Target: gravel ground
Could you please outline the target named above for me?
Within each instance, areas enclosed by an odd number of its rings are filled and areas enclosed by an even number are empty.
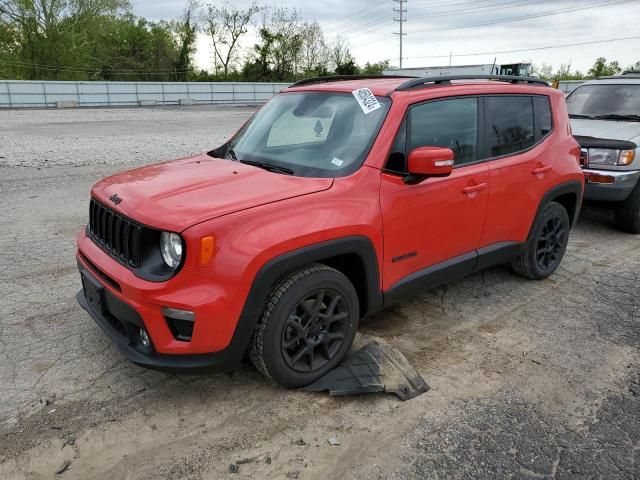
[[[433,389],[408,403],[383,395],[340,398],[284,390],[266,382],[247,364],[232,376],[184,376],[148,371],[127,363],[74,300],[80,286],[74,258],[74,235],[86,221],[89,187],[98,179],[122,168],[190,154],[218,144],[252,114],[252,107],[219,107],[0,112],[0,269],[0,479],[91,478],[163,479],[256,478],[640,478],[640,325],[637,294],[640,277],[640,238],[613,231],[610,213],[586,207],[572,238],[561,270],[546,282],[529,282],[514,275],[506,268],[495,268],[412,299],[362,322],[361,331],[384,339],[402,351]],[[326,440],[335,435],[341,445],[331,447]],[[237,473],[229,473],[231,463],[238,467]]]

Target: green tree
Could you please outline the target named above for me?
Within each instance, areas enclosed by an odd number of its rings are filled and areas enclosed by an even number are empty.
[[[292,81],[299,76],[301,68],[301,54],[304,41],[304,24],[300,19],[298,11],[285,8],[275,9],[271,16],[263,24],[259,30],[259,43],[254,46],[253,55],[246,60],[242,74],[243,78],[249,81]]]
[[[238,59],[238,50],[240,38],[248,32],[248,27],[251,23],[253,17],[262,10],[257,4],[252,4],[248,9],[244,10],[239,9],[229,2],[225,2],[221,8],[208,4],[207,11],[204,16],[207,32],[211,38],[213,45],[215,57],[216,73],[218,73],[218,64],[220,64],[224,80],[228,79],[229,71],[231,70]]]
[[[127,0],[0,0],[0,21],[8,25],[15,34],[15,43],[11,49],[18,67],[17,75],[29,79],[47,78],[52,79],[80,79],[86,76],[86,68],[92,43],[96,41],[97,35],[95,31],[100,29],[99,20],[106,16],[114,16],[130,7]]]
[[[196,16],[196,12],[199,7],[196,0],[190,0],[188,3],[181,20],[170,22],[171,37],[173,41],[173,49],[175,53],[173,61],[175,72],[176,81],[188,81],[188,76],[192,69],[192,58],[195,51],[195,44],[198,27]]]
[[[571,72],[571,63],[564,64],[563,62],[558,70],[553,76],[553,79],[562,80],[580,80],[585,78],[583,74],[579,71]]]
[[[371,64],[368,61],[360,71],[362,74],[373,75],[381,75],[385,71],[390,69],[390,60],[386,60]]]
[[[588,72],[588,76],[592,78],[597,78],[607,76],[612,76],[622,72],[618,61],[614,61],[607,63],[607,59],[603,57],[596,58],[596,60],[592,68]]]
[[[320,75],[328,70],[329,54],[329,50],[321,26],[317,21],[310,23],[305,23],[302,28],[302,44],[300,54],[300,61],[302,73],[307,76],[310,75]]]

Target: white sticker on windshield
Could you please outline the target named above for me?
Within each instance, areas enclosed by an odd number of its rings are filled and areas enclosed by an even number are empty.
[[[344,163],[344,161],[340,159],[336,158],[332,158],[334,159],[330,162],[333,164],[339,167],[341,167]]]
[[[353,91],[352,93],[363,111],[365,115],[366,115],[382,107],[369,88],[362,88]]]

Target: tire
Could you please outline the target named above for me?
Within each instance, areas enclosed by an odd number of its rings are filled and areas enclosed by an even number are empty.
[[[337,270],[321,264],[313,264],[291,274],[275,285],[266,302],[265,308],[251,339],[249,350],[249,356],[256,369],[268,378],[288,388],[297,388],[310,384],[337,366],[343,359],[351,347],[357,328],[359,316],[359,300],[355,289],[347,277]]]
[[[640,182],[639,182],[626,200],[620,203],[615,210],[615,224],[617,228],[625,232],[636,234],[640,233]]]
[[[528,278],[538,280],[545,279],[555,272],[561,262],[567,247],[570,228],[570,222],[568,214],[565,208],[557,202],[550,202],[545,208],[534,224],[534,231],[528,243],[526,251],[511,262],[511,267],[514,272]]]

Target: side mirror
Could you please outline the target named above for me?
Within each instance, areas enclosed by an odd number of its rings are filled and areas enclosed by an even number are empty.
[[[419,147],[410,152],[408,162],[409,182],[419,180],[429,177],[445,177],[450,175],[453,171],[454,159],[454,153],[452,149],[441,147]]]

